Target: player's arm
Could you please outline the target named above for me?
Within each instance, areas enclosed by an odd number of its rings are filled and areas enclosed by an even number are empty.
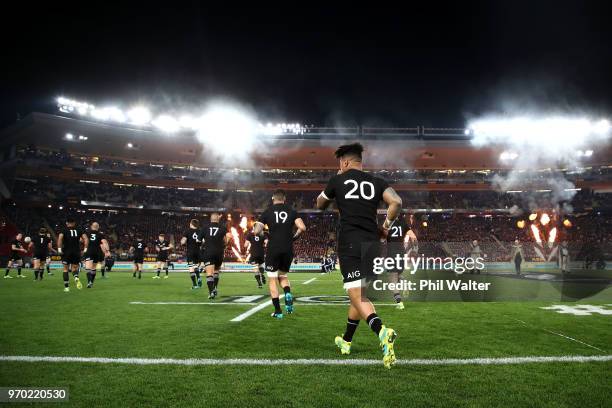
[[[188,237],[184,236],[182,237],[180,242],[181,246],[184,246],[187,242],[187,238]]]
[[[247,253],[250,253],[251,243],[249,240],[246,240],[245,243],[245,249]]]
[[[386,218],[383,224],[383,229],[387,230],[391,227],[393,223],[398,217],[401,211],[402,200],[392,187],[387,187],[383,193],[383,201],[388,205],[387,214]]]
[[[110,247],[108,242],[106,239],[102,239],[100,245],[100,247],[106,256],[109,256],[110,254]]]
[[[329,181],[325,189],[321,192],[317,198],[316,203],[316,207],[320,210],[324,210],[328,207],[331,202],[335,197],[335,175]]]
[[[227,247],[232,239],[232,237],[231,233],[227,232],[224,237],[224,245]]]
[[[297,229],[293,237],[294,241],[296,239],[302,234],[306,231],[306,227],[302,219],[300,218],[296,218],[294,222],[295,225]]]
[[[60,255],[62,253],[63,241],[64,237],[62,232],[58,235],[57,242],[57,246],[58,250],[57,250]]]
[[[88,234],[82,234],[81,240],[83,243],[83,251],[84,253],[87,251],[89,243],[89,239],[87,235]]]

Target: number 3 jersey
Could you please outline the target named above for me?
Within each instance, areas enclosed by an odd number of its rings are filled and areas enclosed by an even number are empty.
[[[259,218],[259,222],[268,225],[269,230],[268,247],[268,251],[276,253],[285,252],[292,252],[293,234],[293,229],[296,219],[299,218],[297,213],[289,204],[273,204],[265,210]]]
[[[389,186],[387,182],[380,178],[356,169],[351,169],[343,173],[332,177],[329,181],[323,193],[328,200],[335,200],[340,216],[340,225],[338,233],[338,250],[369,242],[378,241],[377,207],[382,198],[383,193]]]

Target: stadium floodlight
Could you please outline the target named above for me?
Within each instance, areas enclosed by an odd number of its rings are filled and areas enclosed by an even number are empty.
[[[133,144],[130,142],[128,142],[126,146],[128,147],[126,148],[133,148]]]
[[[115,107],[108,107],[103,110],[105,110],[107,114],[109,119],[117,122],[122,123],[126,121],[126,119],[125,115],[119,108]]]
[[[139,126],[146,125],[150,122],[151,118],[151,113],[146,107],[138,106],[131,109],[126,113],[131,123]]]
[[[518,154],[514,152],[505,151],[500,154],[500,160],[505,161],[510,161],[514,160],[518,158]]]
[[[232,157],[239,158],[246,156],[256,143],[256,137],[258,133],[258,124],[253,115],[250,111],[238,105],[226,103],[214,103],[209,106],[198,120],[198,127],[196,136],[201,142],[206,144],[222,156],[226,158]]]
[[[73,140],[74,138],[73,134],[69,133],[66,133],[65,138],[68,140]]]
[[[152,125],[166,133],[172,133],[176,132],[180,129],[180,125],[178,121],[174,117],[167,115],[161,115],[155,119],[152,123]]]
[[[593,155],[593,150],[588,150],[584,152],[584,156],[589,157]]]

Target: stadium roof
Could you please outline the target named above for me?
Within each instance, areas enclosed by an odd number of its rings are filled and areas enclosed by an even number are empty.
[[[338,165],[333,153],[336,147],[344,142],[361,141],[366,148],[365,166],[374,169],[490,169],[511,167],[499,160],[504,148],[489,147],[475,148],[461,129],[440,129],[410,128],[399,129],[377,128],[311,128],[306,134],[298,135],[262,136],[257,148],[250,156],[254,159],[249,162],[222,163],[216,155],[210,154],[209,146],[201,143],[193,133],[164,134],[151,128],[126,127],[105,123],[42,113],[32,113],[1,132],[0,147],[26,144],[78,153],[130,160],[196,165],[206,167],[313,168],[334,168]],[[586,165],[609,165],[612,157],[612,146],[594,153],[582,163]]]

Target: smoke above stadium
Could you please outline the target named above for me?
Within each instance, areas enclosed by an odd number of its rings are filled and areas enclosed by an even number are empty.
[[[527,206],[532,209],[545,205],[554,208],[558,207],[560,202],[571,200],[577,190],[574,184],[567,180],[561,172],[553,169],[580,169],[582,161],[586,158],[591,157],[596,149],[611,142],[611,125],[606,119],[596,119],[585,116],[524,114],[515,116],[507,115],[490,115],[470,121],[468,125],[468,132],[473,136],[471,140],[472,144],[479,147],[490,146],[505,148],[499,158],[501,164],[512,169],[505,175],[496,175],[493,180],[497,190],[505,192],[511,191],[527,193],[523,196],[528,200]],[[536,186],[524,185],[527,179],[540,181]],[[543,201],[541,193],[548,193]],[[569,212],[572,208],[566,207],[564,211]]]

